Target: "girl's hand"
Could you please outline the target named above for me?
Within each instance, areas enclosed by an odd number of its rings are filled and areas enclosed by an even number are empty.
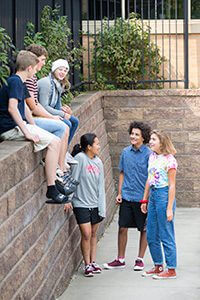
[[[71,116],[70,114],[66,113],[64,115],[64,119],[69,120]]]
[[[173,217],[173,213],[172,209],[167,209],[167,214],[166,212],[167,216],[167,220],[169,221],[172,221]]]
[[[72,204],[70,203],[66,203],[64,206],[64,211],[66,212],[72,209],[73,209]]]
[[[143,203],[142,205],[141,203],[141,209],[142,213],[146,214],[147,212],[147,203]]]
[[[63,107],[62,105],[62,110],[66,113],[71,115],[72,114],[72,110],[71,109],[68,105],[64,105]]]

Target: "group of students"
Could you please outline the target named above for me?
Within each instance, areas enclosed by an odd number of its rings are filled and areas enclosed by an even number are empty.
[[[77,163],[68,152],[68,146],[72,139],[78,127],[79,120],[72,115],[72,111],[70,107],[61,103],[61,97],[68,83],[67,76],[69,70],[69,66],[67,61],[63,59],[59,59],[52,63],[51,73],[37,82],[36,73],[39,72],[44,65],[48,55],[46,49],[40,45],[32,44],[25,50],[20,51],[16,60],[16,73],[10,76],[7,81],[0,90],[0,136],[1,140],[29,140],[34,142],[34,149],[36,152],[41,150],[47,148],[45,159],[45,167],[47,182],[47,191],[46,195],[48,199],[46,203],[62,204],[67,202],[68,198],[66,194],[62,194],[56,185],[56,178],[59,176],[61,180],[65,181],[65,174],[69,168],[69,164]]]
[[[8,78],[7,82],[0,90],[0,140],[28,140],[34,142],[34,150],[39,151],[47,147],[45,159],[45,169],[47,182],[46,203],[55,204],[64,204],[64,211],[73,209],[81,234],[81,249],[85,265],[84,270],[84,275],[91,278],[96,273],[101,273],[102,269],[96,262],[97,232],[100,222],[105,218],[106,212],[103,163],[99,157],[100,146],[98,138],[94,133],[87,133],[81,136],[80,143],[74,146],[72,156],[66,155],[68,147],[78,126],[78,119],[72,115],[71,107],[61,104],[61,96],[68,82],[67,77],[69,66],[67,60],[61,59],[53,62],[51,73],[37,82],[36,72],[40,71],[46,60],[47,52],[42,46],[30,45],[27,49],[19,52],[16,63],[16,73]],[[119,165],[119,175],[118,194],[116,198],[116,203],[119,207],[118,254],[114,261],[104,264],[105,269],[125,268],[125,253],[127,242],[128,228],[138,228],[140,236],[138,256],[135,261],[134,270],[139,271],[144,269],[144,256],[148,244],[154,265],[152,269],[144,272],[142,276],[146,277],[151,276],[155,279],[176,279],[176,248],[174,228],[174,213],[176,204],[175,197],[175,183],[177,164],[174,155],[176,151],[169,137],[164,133],[157,131],[151,131],[150,127],[142,122],[132,122],[129,127],[130,145],[122,150]],[[68,166],[69,158],[74,165],[72,169],[72,176],[77,185],[71,199],[55,184],[59,165],[59,175],[64,182]],[[167,270],[163,266],[164,262],[162,248],[163,247]]]

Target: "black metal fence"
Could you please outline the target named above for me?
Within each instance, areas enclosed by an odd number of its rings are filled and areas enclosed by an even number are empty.
[[[36,25],[36,31],[40,29],[39,21],[42,9],[46,4],[53,8],[58,4],[61,8],[61,14],[66,15],[71,29],[75,45],[82,41],[85,49],[83,63],[83,78],[81,81],[80,72],[73,71],[72,85],[76,87],[86,84],[91,88],[92,79],[97,77],[98,68],[92,70],[91,65],[92,57],[96,58],[96,52],[94,44],[97,34],[102,32],[103,28],[103,20],[106,16],[108,26],[115,26],[117,18],[128,19],[131,12],[135,12],[142,21],[142,24],[146,24],[152,29],[149,32],[150,39],[153,39],[155,44],[160,50],[161,56],[165,57],[165,60],[160,67],[160,71],[161,77],[157,78],[145,77],[139,83],[144,83],[160,84],[164,87],[179,87],[180,83],[187,89],[189,83],[188,72],[188,0],[27,0],[0,0],[0,26],[5,27],[18,49],[23,49],[23,41],[26,29],[26,25],[29,20]],[[81,38],[80,34],[80,29],[83,33]],[[151,68],[151,62],[149,61],[149,68]],[[191,0],[194,6],[194,0]]]
[[[83,28],[85,41],[84,44],[87,50],[86,64],[84,70],[84,72],[90,87],[91,83],[91,78],[96,78],[97,76],[98,68],[95,68],[96,64],[95,60],[97,55],[95,43],[97,34],[103,35],[103,19],[106,18],[109,27],[116,25],[116,18],[120,17],[127,20],[129,22],[130,13],[135,12],[142,22],[142,26],[148,25],[151,30],[149,30],[149,40],[153,41],[156,47],[160,48],[160,55],[164,58],[160,68],[159,76],[153,78],[151,77],[147,78],[146,74],[143,74],[142,79],[137,82],[139,84],[146,84],[165,87],[181,87],[188,88],[189,83],[188,72],[188,0],[120,0],[122,1],[114,0],[83,0],[82,3]],[[151,69],[151,61],[149,60],[148,68]],[[102,39],[102,48],[104,47],[104,43]],[[133,83],[135,87],[136,85],[135,81],[129,83]]]

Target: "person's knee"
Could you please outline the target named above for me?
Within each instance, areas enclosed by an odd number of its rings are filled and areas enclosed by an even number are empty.
[[[82,239],[86,240],[84,241],[89,241],[91,238],[91,232],[86,232],[82,233]]]
[[[119,235],[126,235],[128,231],[128,228],[120,227],[118,233],[119,231]]]
[[[50,144],[49,143],[49,148],[52,148],[56,150],[60,147],[60,138],[55,136],[52,140]]]

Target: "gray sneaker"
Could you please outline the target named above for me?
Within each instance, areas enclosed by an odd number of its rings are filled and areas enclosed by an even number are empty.
[[[78,161],[74,159],[72,155],[68,152],[67,151],[65,158],[65,163],[74,165],[78,164]]]

